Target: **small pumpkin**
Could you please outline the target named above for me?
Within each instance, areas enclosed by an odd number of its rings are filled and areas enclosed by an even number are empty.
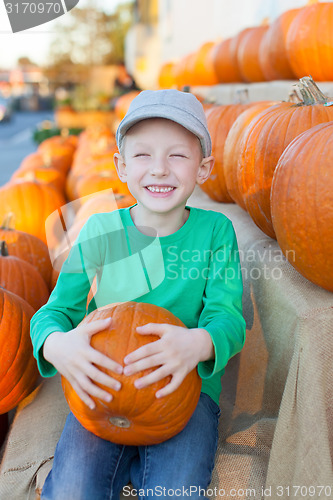
[[[8,412],[14,408],[35,389],[39,375],[36,361],[33,356],[33,351],[30,336],[30,320],[34,313],[33,308],[24,300],[15,294],[8,291],[0,287],[0,415]]]
[[[95,398],[96,408],[92,410],[82,402],[66,379],[62,378],[63,390],[71,411],[84,427],[96,435],[116,443],[130,445],[142,445],[159,443],[168,439],[180,432],[186,425],[196,407],[200,395],[201,385],[201,380],[196,369],[187,375],[179,388],[171,394],[160,399],[155,397],[156,391],[167,384],[170,380],[170,376],[143,389],[135,389],[134,380],[153,370],[147,370],[133,376],[109,374],[117,377],[122,384],[122,388],[118,392],[108,389],[114,397],[110,403],[106,403]],[[165,309],[152,304],[132,302],[127,302],[109,306],[91,313],[83,320],[83,324],[99,319],[112,317],[112,322],[109,328],[92,336],[91,345],[122,365],[125,356],[141,346],[159,339],[156,335],[141,335],[136,332],[136,327],[149,323],[166,323],[184,327],[182,322],[171,313]]]
[[[13,213],[15,218],[15,225],[16,229],[27,232],[36,236],[46,243],[45,226],[45,220],[51,213],[66,204],[64,197],[60,192],[51,186],[46,184],[41,184],[34,181],[18,181],[14,182],[9,182],[0,188],[0,220],[4,220],[5,216],[9,213]]]
[[[313,127],[296,137],[285,150],[280,158],[274,173],[271,192],[271,200],[272,220],[278,243],[290,264],[306,278],[321,287],[333,292],[333,134],[333,122],[328,122]]]

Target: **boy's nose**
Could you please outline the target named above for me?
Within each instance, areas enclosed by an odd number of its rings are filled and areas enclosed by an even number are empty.
[[[157,160],[155,161],[154,161],[151,167],[151,175],[160,176],[164,176],[168,174],[169,173],[169,169],[166,161],[162,160]]]

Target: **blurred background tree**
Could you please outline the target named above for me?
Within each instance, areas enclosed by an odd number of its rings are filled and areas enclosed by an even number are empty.
[[[125,36],[133,21],[134,11],[134,1],[118,5],[112,14],[107,13],[94,7],[91,1],[86,8],[76,8],[66,15],[66,21],[56,25],[54,38],[50,46],[49,57],[50,63],[44,69],[44,73],[54,85],[62,85],[71,83],[76,84],[84,82],[93,66],[119,64],[124,61],[124,54]]]

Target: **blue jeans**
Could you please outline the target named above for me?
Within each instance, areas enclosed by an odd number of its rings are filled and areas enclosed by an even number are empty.
[[[156,498],[205,498],[205,491],[211,480],[218,437],[218,421],[220,413],[219,406],[207,395],[202,393],[196,409],[186,427],[179,434],[160,444],[148,446],[122,446],[102,439],[87,431],[70,412],[55,452],[53,467],[46,480],[42,491],[41,500],[118,500],[122,489],[124,496],[134,499],[127,484],[131,482],[140,500]]]

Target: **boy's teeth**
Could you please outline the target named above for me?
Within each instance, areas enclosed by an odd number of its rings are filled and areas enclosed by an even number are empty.
[[[174,189],[173,187],[163,187],[151,186],[147,186],[147,189],[152,192],[168,192]]]

